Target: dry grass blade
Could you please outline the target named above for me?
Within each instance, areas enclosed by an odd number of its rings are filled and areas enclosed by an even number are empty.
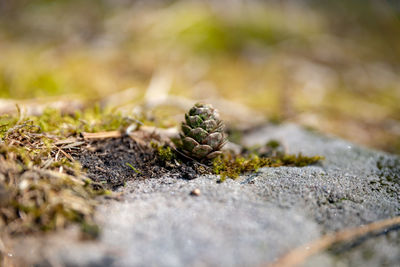
[[[301,265],[305,260],[311,256],[328,248],[337,243],[349,241],[353,239],[358,238],[369,233],[382,230],[400,224],[400,217],[395,217],[390,219],[380,221],[372,223],[355,228],[343,230],[332,234],[328,234],[317,240],[311,242],[293,250],[288,253],[274,263],[265,265],[269,267],[289,267]]]
[[[71,143],[61,147],[63,148],[61,149],[75,149],[85,144],[85,142],[79,141],[80,142],[76,141],[78,142]]]
[[[71,161],[75,161],[74,160],[71,155],[70,155],[63,150],[59,148],[58,148],[61,153],[67,158]]]

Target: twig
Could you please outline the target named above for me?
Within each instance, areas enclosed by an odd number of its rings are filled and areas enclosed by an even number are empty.
[[[393,218],[371,223],[360,227],[350,229],[346,229],[338,232],[325,235],[321,238],[299,247],[291,251],[273,263],[264,265],[264,266],[275,267],[286,267],[297,266],[301,264],[308,258],[313,255],[326,249],[337,243],[348,241],[362,236],[375,231],[382,230],[386,228],[400,224],[400,216]]]
[[[121,137],[121,132],[119,131],[109,131],[105,132],[91,133],[83,132],[82,135],[86,140],[95,139],[115,138],[117,138]]]

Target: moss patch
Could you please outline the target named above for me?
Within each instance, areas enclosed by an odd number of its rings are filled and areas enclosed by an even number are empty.
[[[320,156],[307,157],[300,154],[296,155],[285,155],[281,157],[261,157],[257,155],[253,154],[248,156],[241,156],[229,154],[226,154],[217,158],[213,162],[213,172],[218,175],[220,175],[220,181],[224,181],[228,177],[233,179],[237,178],[240,174],[251,172],[258,171],[259,168],[266,167],[272,167],[289,166],[302,167],[310,165],[318,162],[324,158]]]
[[[80,163],[76,160],[86,142],[80,136],[80,132],[91,132],[122,129],[128,126],[133,120],[111,110],[102,110],[95,106],[84,111],[73,114],[62,114],[58,111],[53,109],[47,109],[39,116],[24,117],[20,110],[16,116],[5,115],[0,117],[0,227],[3,231],[12,235],[52,230],[62,228],[72,223],[79,223],[82,227],[82,233],[88,234],[93,237],[97,236],[98,230],[93,221],[93,216],[96,203],[95,197],[107,193],[102,184],[97,183],[85,176]]]
[[[0,187],[1,191],[0,202],[0,227],[5,232],[11,234],[23,234],[40,231],[47,231],[62,228],[72,223],[89,226],[93,224],[93,214],[96,203],[95,196],[106,193],[102,188],[97,186],[80,172],[80,166],[71,156],[79,146],[80,142],[60,143],[57,137],[41,132],[39,126],[35,125],[30,121],[24,121],[23,123],[19,123],[5,133],[0,144]],[[98,235],[91,231],[92,237]]]
[[[4,116],[0,117],[0,125],[2,125],[2,130],[3,135],[9,129],[19,124],[29,123],[38,128],[40,132],[49,133],[62,137],[75,136],[83,132],[95,132],[117,130],[124,128],[137,121],[133,118],[127,117],[113,109],[100,109],[97,104],[82,111],[77,111],[72,114],[61,114],[58,110],[49,108],[45,109],[41,115],[37,116],[32,116],[24,117],[20,110],[17,117]]]
[[[157,150],[158,155],[162,161],[164,161],[168,162],[173,160],[177,158],[176,154],[175,153],[171,148],[170,146],[157,144],[156,142],[152,142],[151,145],[153,148]]]
[[[302,155],[301,153],[296,155],[285,154],[281,144],[275,140],[271,140],[264,146],[250,149],[248,148],[244,148],[241,154],[237,155],[231,153],[227,153],[214,159],[213,164],[213,173],[219,175],[220,175],[220,181],[224,181],[228,177],[234,179],[244,173],[256,171],[260,168],[265,167],[274,167],[287,166],[302,167],[314,164],[325,158],[321,156],[314,156],[310,157]]]

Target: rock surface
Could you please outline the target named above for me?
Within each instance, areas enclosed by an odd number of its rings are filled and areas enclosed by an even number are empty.
[[[326,159],[319,165],[299,168],[295,167],[264,168],[255,173],[245,175],[236,180],[229,180],[218,185],[216,176],[203,176],[193,180],[185,180],[180,177],[161,177],[156,179],[138,180],[130,182],[123,188],[124,200],[106,202],[100,206],[97,219],[103,230],[100,240],[96,242],[79,242],[69,235],[61,235],[44,241],[38,246],[37,241],[25,242],[18,251],[24,251],[24,257],[43,265],[92,266],[258,266],[272,262],[290,250],[330,232],[400,215],[400,170],[398,157],[360,147],[345,141],[320,135],[291,124],[267,126],[255,130],[244,137],[246,145],[264,144],[271,139],[277,139],[285,145],[289,153],[302,153],[306,155],[323,155]],[[342,245],[310,258],[305,266],[397,266],[400,262],[400,231],[393,229],[384,233],[372,235],[355,243]],[[194,196],[189,193],[198,188],[202,194]]]

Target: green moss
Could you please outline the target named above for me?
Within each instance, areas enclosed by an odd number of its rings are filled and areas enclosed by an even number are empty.
[[[169,146],[165,147],[159,147],[158,149],[158,153],[161,158],[166,161],[171,161],[176,158],[176,156],[174,152],[173,152]]]
[[[96,105],[94,107],[87,109],[82,112],[77,112],[73,115],[62,115],[59,111],[52,109],[47,109],[41,116],[32,118],[31,119],[39,124],[44,132],[53,132],[66,136],[64,135],[78,134],[82,132],[95,132],[117,130],[127,127],[134,121],[134,119],[122,116],[120,113],[113,110],[101,109]]]
[[[11,116],[7,114],[5,115],[0,116],[0,139],[4,139],[3,138],[9,129],[15,125],[16,125],[17,121],[18,121],[18,117],[14,116]]]
[[[261,158],[256,155],[252,155],[248,157],[232,156],[231,153],[223,156],[217,157],[213,162],[213,172],[220,176],[221,181],[223,181],[228,177],[233,179],[237,178],[240,174],[253,171],[257,171],[260,167],[269,166],[272,164],[271,160],[268,158]]]
[[[281,146],[280,142],[276,140],[269,140],[271,141],[267,142],[266,146],[272,149],[276,149]]]
[[[7,131],[18,125],[24,125],[24,127],[29,127],[36,128],[37,133],[53,134],[62,137],[67,137],[80,134],[82,132],[97,132],[104,131],[121,130],[127,127],[131,124],[137,122],[137,120],[133,118],[124,116],[119,112],[112,109],[101,109],[96,105],[82,111],[78,111],[73,114],[61,114],[59,110],[48,108],[39,116],[30,116],[20,119],[20,115],[16,116],[10,116],[8,115],[0,116],[0,138],[4,138]]]
[[[216,158],[213,162],[213,173],[219,175],[220,175],[220,181],[224,181],[227,177],[234,179],[240,175],[244,173],[258,171],[259,168],[266,167],[293,166],[301,167],[313,164],[323,159],[323,157],[319,156],[308,157],[300,154],[296,155],[286,155],[274,157],[261,157],[255,154],[252,154],[248,156],[241,156],[229,154],[223,154],[225,155]]]
[[[152,141],[151,143],[150,143],[153,148],[157,150],[158,155],[162,161],[171,161],[177,158],[175,153],[171,148],[170,146],[166,145],[162,146],[157,143]]]
[[[297,155],[285,155],[282,157],[277,159],[277,162],[282,162],[282,165],[285,166],[291,166],[302,167],[310,165],[315,163],[325,158],[321,156],[313,156],[311,157],[305,156],[300,153]]]

